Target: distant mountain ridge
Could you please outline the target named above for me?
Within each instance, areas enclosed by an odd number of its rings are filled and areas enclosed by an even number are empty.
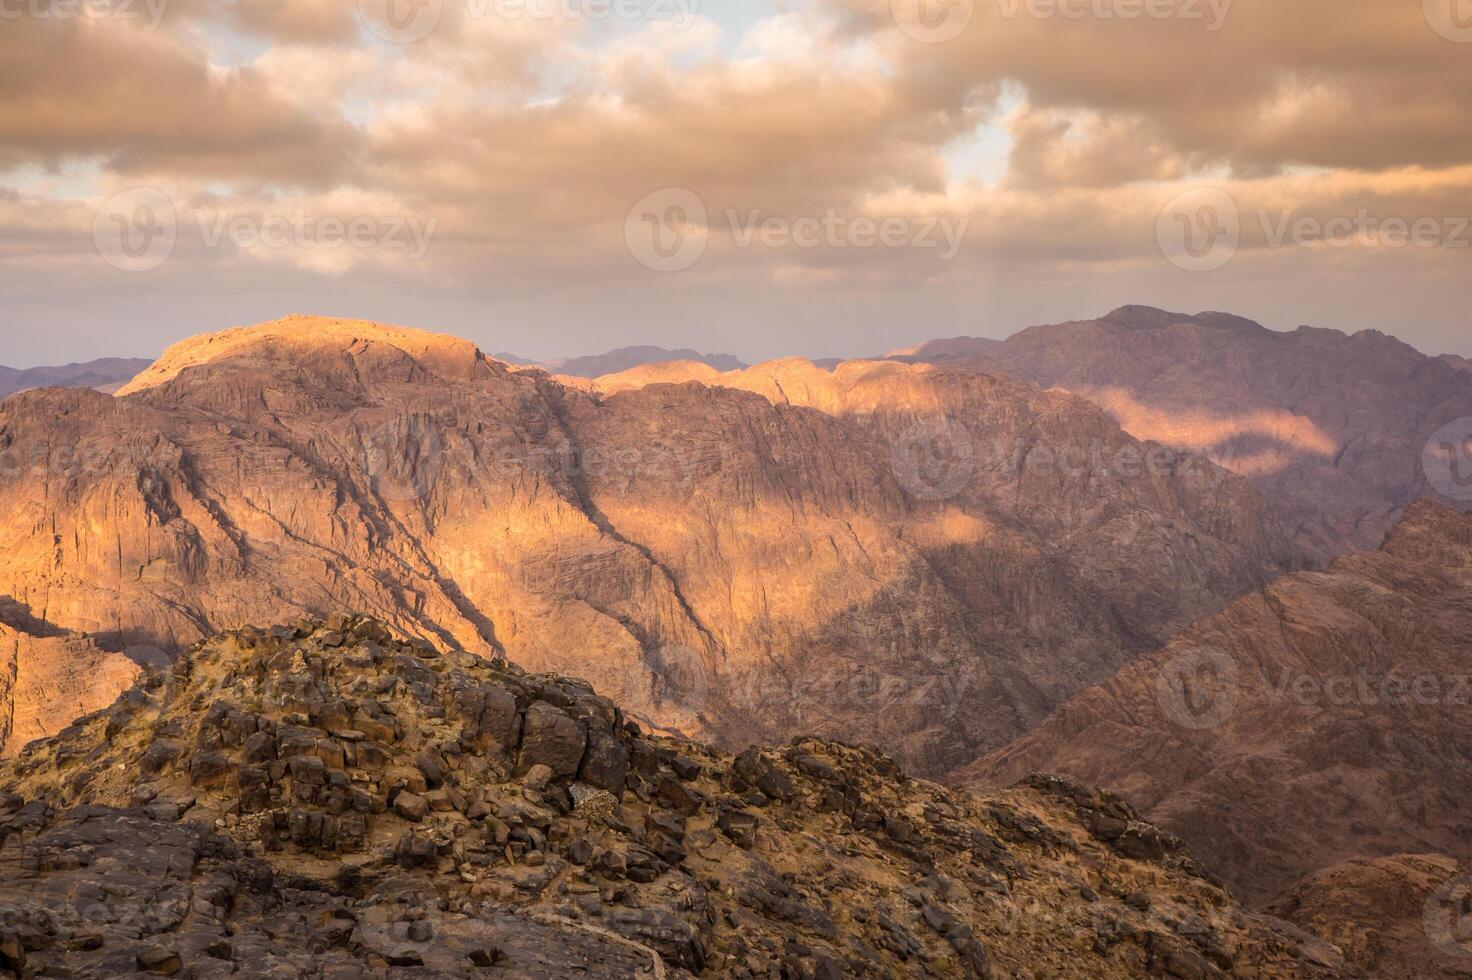
[[[0,398],[28,389],[44,387],[74,387],[106,389],[123,384],[153,363],[147,359],[105,358],[88,362],[56,366],[44,366],[25,369],[18,369],[0,366]]]
[[[690,348],[672,349],[649,345],[638,345],[619,348],[602,354],[538,361],[507,353],[494,354],[494,358],[520,367],[541,367],[556,375],[589,379],[633,369],[645,365],[687,361],[707,365],[721,371],[739,370],[746,366],[741,360],[730,354],[703,354]]]
[[[1472,367],[1464,357],[1430,357],[1380,330],[1353,333],[1310,327],[1280,333],[1243,317],[1215,312],[1188,315],[1139,306],[1125,306],[1097,319],[1031,327],[1001,342],[964,338],[921,345],[900,359],[1002,374],[1084,396],[1109,411],[1132,436],[1204,453],[1255,482],[1282,507],[1298,545],[1324,559],[1353,550],[1376,547],[1403,508],[1419,497],[1440,496],[1422,472],[1421,459],[1429,438],[1444,425],[1472,415]]]

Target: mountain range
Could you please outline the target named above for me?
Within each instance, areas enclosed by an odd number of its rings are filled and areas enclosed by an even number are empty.
[[[985,339],[940,341],[903,354],[905,360],[998,373],[1079,394],[1104,408],[1132,435],[1204,453],[1231,470],[1251,478],[1276,502],[1298,547],[1325,559],[1351,550],[1376,547],[1403,508],[1419,497],[1441,495],[1428,483],[1421,461],[1428,439],[1443,426],[1472,415],[1472,388],[1466,358],[1427,356],[1384,332],[1368,330],[1351,335],[1311,326],[1280,333],[1241,317],[1221,313],[1179,314],[1143,307],[1125,307],[1098,319],[1028,328],[1000,343]]]
[[[702,354],[690,348],[672,349],[649,345],[637,345],[615,349],[603,354],[551,359],[538,361],[503,352],[493,355],[494,359],[522,367],[540,367],[556,375],[574,378],[593,378],[628,370],[647,364],[678,362],[700,363],[722,371],[742,369],[747,365],[731,354]]]
[[[113,398],[86,391],[38,390],[0,405],[0,544],[11,558],[0,572],[0,591],[48,628],[86,634],[109,651],[172,657],[211,632],[257,618],[288,619],[336,601],[382,617],[404,633],[510,658],[532,669],[581,672],[651,725],[736,745],[804,730],[883,743],[920,772],[942,774],[1023,733],[1060,702],[1297,561],[1260,494],[1202,458],[1139,444],[1085,400],[983,375],[877,362],[825,371],[788,361],[751,374],[751,386],[655,385],[610,395],[577,391],[536,372],[512,371],[458,339],[358,322],[293,319],[196,338],[173,348]],[[938,424],[966,453],[932,459]]]
[[[1455,951],[1427,948],[1417,910],[1457,883],[1472,854],[1460,817],[1472,804],[1465,739],[1467,634],[1472,618],[1472,497],[1458,481],[1472,421],[1472,371],[1457,357],[1427,357],[1382,332],[1272,331],[1240,317],[1127,307],[1095,320],[1035,327],[1004,341],[955,338],[868,360],[740,364],[635,356],[594,377],[488,357],[458,338],[360,321],[299,317],[184,340],[111,396],[84,388],[23,391],[0,405],[0,745],[7,755],[97,709],[250,622],[291,623],[351,607],[402,640],[555,676],[583,676],[642,730],[734,751],[811,735],[831,745],[875,744],[910,771],[976,793],[1059,799],[1095,840],[1134,860],[1159,849],[1136,841],[1180,838],[1182,860],[1258,909],[1336,944],[1316,968],[1408,978],[1455,967]],[[81,736],[71,730],[18,770],[22,795],[47,791],[56,746]],[[1231,970],[1199,945],[1186,977]],[[125,798],[72,793],[84,805],[118,806]]]
[[[109,391],[114,391],[148,366],[152,362],[145,359],[108,358],[83,363],[18,369],[0,366],[0,398],[28,389],[46,387],[83,387]]]
[[[1472,795],[1466,726],[1472,715],[1472,652],[1465,641],[1472,619],[1472,516],[1425,501],[1414,504],[1376,552],[1345,555],[1324,570],[1291,574],[1186,630],[1160,651],[1136,660],[1110,680],[1073,698],[1033,731],[967,769],[959,782],[1011,783],[1037,771],[1056,772],[1116,788],[1162,826],[1173,830],[1250,900],[1267,900],[1310,871],[1354,858],[1435,852],[1472,864],[1472,841],[1463,818]],[[1293,818],[1314,813],[1312,824]]]

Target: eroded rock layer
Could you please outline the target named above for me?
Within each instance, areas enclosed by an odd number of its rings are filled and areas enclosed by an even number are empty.
[[[174,654],[219,629],[349,607],[377,615],[408,636],[588,677],[646,723],[735,745],[807,731],[880,743],[922,773],[942,773],[1026,731],[1058,703],[1237,595],[1257,589],[1296,561],[1265,501],[1250,485],[1197,457],[1139,443],[1084,400],[982,375],[892,364],[830,372],[791,364],[753,376],[752,389],[661,384],[615,394],[574,391],[535,371],[512,371],[457,338],[354,321],[294,318],[192,339],[173,348],[115,399],[92,392],[46,391],[13,396],[0,407],[0,589],[34,616],[139,661]],[[935,426],[964,419],[963,439]]]

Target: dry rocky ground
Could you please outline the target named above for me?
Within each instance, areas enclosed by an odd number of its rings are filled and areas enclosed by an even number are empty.
[[[267,630],[247,628],[206,641],[117,700],[0,766],[0,970],[23,976],[558,977],[1332,977],[1357,975],[1331,946],[1281,921],[1241,910],[1181,847],[1115,797],[1044,776],[1012,790],[965,795],[908,776],[876,750],[811,738],[732,756],[691,743],[649,736],[585,683],[394,638],[381,622],[342,615]]]

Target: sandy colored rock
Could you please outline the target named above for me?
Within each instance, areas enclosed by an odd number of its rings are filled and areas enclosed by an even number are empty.
[[[879,362],[827,372],[801,361],[752,369],[750,387],[657,384],[615,394],[574,391],[533,370],[513,371],[453,337],[356,321],[291,318],[181,342],[114,399],[89,392],[36,391],[5,400],[0,418],[0,594],[113,652],[151,648],[172,657],[211,632],[262,618],[280,622],[345,606],[378,615],[398,633],[588,678],[647,725],[740,746],[805,731],[881,743],[922,773],[941,773],[1024,732],[1060,702],[1234,597],[1256,589],[1296,561],[1269,508],[1255,489],[1198,458],[1136,443],[1103,412],[1078,398],[965,372]],[[956,424],[968,449],[959,459],[929,460],[936,426]]]
[[[1423,980],[1427,978],[1465,976],[1472,972],[1472,940],[1460,923],[1465,913],[1463,903],[1472,886],[1458,862],[1440,855],[1418,854],[1352,860],[1315,871],[1271,904],[1270,911],[1335,944],[1352,963],[1379,980]],[[1434,924],[1438,911],[1446,927],[1439,947],[1428,930],[1428,919]]]
[[[86,638],[32,624],[29,628],[43,631],[41,636],[4,621],[5,607],[0,604],[0,756],[11,754],[29,741],[58,732],[72,718],[108,705],[123,691],[131,687],[140,675],[140,667],[123,655],[106,652]]]

